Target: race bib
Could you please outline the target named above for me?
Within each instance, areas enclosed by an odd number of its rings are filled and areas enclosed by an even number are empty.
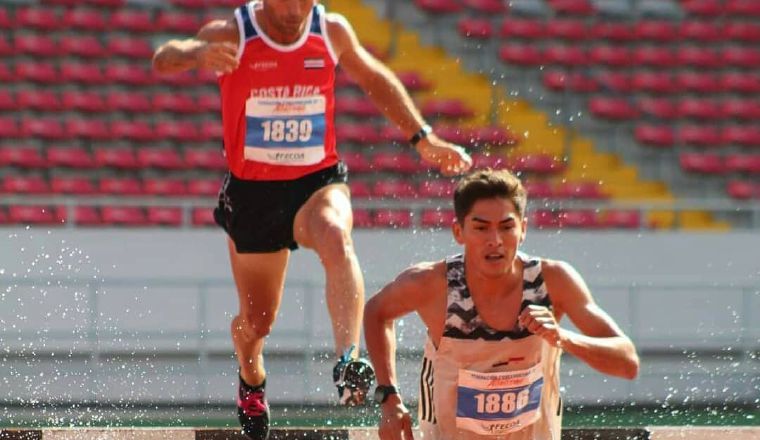
[[[456,424],[457,428],[471,431],[480,435],[503,435],[520,430],[536,422],[540,417],[540,401],[544,381],[540,363],[528,369],[495,373],[482,373],[459,369],[457,389],[457,411]]]
[[[246,131],[244,155],[245,159],[269,164],[299,166],[319,163],[325,156],[324,140],[326,128],[325,109],[325,96],[311,96],[294,98],[263,98],[251,97],[246,103]]]

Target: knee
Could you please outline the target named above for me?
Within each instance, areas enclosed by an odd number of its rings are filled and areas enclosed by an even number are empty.
[[[322,230],[320,235],[317,239],[316,250],[324,264],[329,264],[338,263],[346,260],[352,256],[354,252],[350,228],[346,226],[336,223],[328,223]]]
[[[231,330],[234,338],[241,338],[248,341],[253,341],[265,338],[270,334],[274,321],[274,314],[250,312],[236,316],[233,320],[231,326]]]

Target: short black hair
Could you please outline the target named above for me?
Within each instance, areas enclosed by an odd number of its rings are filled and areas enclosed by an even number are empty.
[[[464,219],[469,213],[476,202],[481,199],[502,198],[512,201],[518,214],[522,218],[525,213],[527,202],[527,193],[522,183],[518,177],[509,171],[504,169],[494,170],[489,168],[474,171],[461,179],[457,185],[454,194],[454,209],[457,220],[460,224],[464,224]]]

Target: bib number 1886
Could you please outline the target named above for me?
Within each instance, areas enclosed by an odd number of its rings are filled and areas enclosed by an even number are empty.
[[[477,402],[477,412],[480,414],[495,414],[500,412],[504,414],[510,414],[525,407],[529,401],[529,390],[525,389],[518,392],[492,393],[481,393],[474,396]]]

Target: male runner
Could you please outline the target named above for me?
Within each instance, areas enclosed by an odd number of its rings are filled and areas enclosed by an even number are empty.
[[[411,420],[396,386],[394,320],[413,311],[417,312],[427,328],[428,336],[424,350],[419,407],[420,427],[425,438],[453,440],[466,439],[560,440],[562,407],[559,391],[559,361],[562,350],[572,354],[600,372],[629,379],[636,377],[639,363],[634,346],[613,321],[594,301],[582,277],[568,263],[525,255],[517,250],[526,236],[526,193],[520,181],[508,171],[475,171],[460,181],[453,195],[456,221],[452,227],[454,237],[464,248],[464,253],[441,261],[417,264],[403,272],[369,301],[365,308],[365,337],[378,382],[374,398],[383,405],[379,431],[381,439],[412,439]],[[559,327],[558,321],[567,314],[581,334]]]
[[[363,48],[345,17],[328,12],[315,0],[259,0],[238,7],[231,19],[212,21],[202,27],[195,38],[169,41],[157,49],[152,63],[159,73],[178,73],[192,68],[216,71],[221,92],[225,152],[229,167],[215,212],[216,222],[227,231],[230,259],[239,299],[239,314],[232,320],[231,331],[240,368],[238,416],[245,433],[256,440],[268,437],[269,413],[264,391],[266,375],[262,355],[264,340],[269,333],[281,301],[289,253],[301,245],[317,252],[326,272],[326,298],[332,322],[338,359],[333,374],[342,404],[361,404],[374,377],[368,362],[357,359],[364,298],[363,280],[351,239],[352,215],[345,165],[337,158],[334,124],[334,91],[335,67],[339,63],[393,123],[399,126],[424,160],[440,167],[445,175],[467,171],[472,161],[463,149],[435,137],[396,76]]]

